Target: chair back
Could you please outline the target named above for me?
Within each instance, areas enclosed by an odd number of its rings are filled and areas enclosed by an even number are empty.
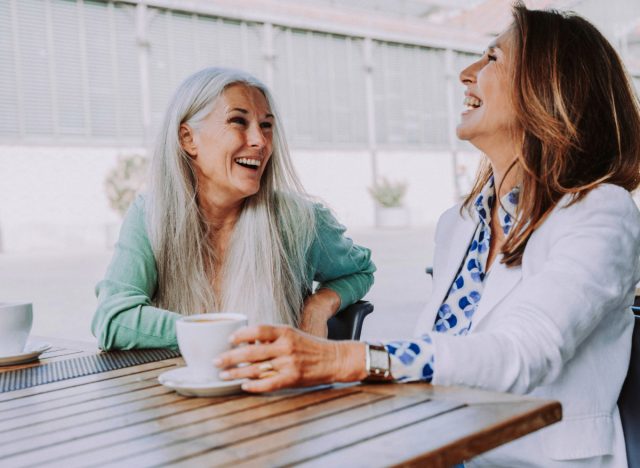
[[[328,321],[328,338],[334,340],[358,340],[360,337],[363,323],[366,316],[372,312],[374,308],[372,304],[366,301],[358,301],[337,314]]]
[[[626,446],[628,462],[629,468],[640,468],[640,307],[632,307],[635,317],[632,341],[631,359],[628,372],[618,402],[618,406],[620,411]]]

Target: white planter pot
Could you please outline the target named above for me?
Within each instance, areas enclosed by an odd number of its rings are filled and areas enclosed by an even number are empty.
[[[408,226],[409,222],[409,214],[406,207],[377,207],[376,214],[376,226],[384,228],[400,228]]]

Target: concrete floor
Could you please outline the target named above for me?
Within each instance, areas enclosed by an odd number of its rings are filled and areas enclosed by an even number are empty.
[[[0,301],[24,300],[34,303],[34,320],[32,334],[70,339],[93,340],[89,326],[96,304],[94,286],[103,276],[112,253],[106,250],[79,252],[35,252],[27,254],[0,254]],[[375,284],[366,297],[375,307],[375,312],[366,319],[363,331],[363,338],[392,338],[410,335],[417,317],[431,290],[431,282],[424,272],[425,265],[431,265],[433,246],[433,228],[428,228],[388,230],[375,229],[354,231],[349,233],[355,242],[371,248],[378,270],[375,276]]]

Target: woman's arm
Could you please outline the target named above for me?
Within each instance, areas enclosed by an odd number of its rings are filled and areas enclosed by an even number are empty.
[[[324,288],[316,291],[305,300],[300,323],[299,328],[303,331],[315,336],[326,338],[328,335],[328,326],[327,321],[334,316],[340,307],[341,299],[339,295],[334,291],[328,288]]]
[[[316,292],[307,299],[302,313],[301,324],[301,330],[320,336],[326,337],[326,321],[336,313],[359,300],[367,293],[373,283],[373,274],[376,268],[371,259],[371,250],[354,244],[352,240],[344,235],[346,228],[337,221],[328,209],[320,205],[316,205],[316,237],[309,251],[309,279],[319,282]]]
[[[177,348],[177,341],[175,331],[175,322],[181,315],[151,306],[151,301],[157,286],[157,273],[155,259],[146,232],[144,216],[144,198],[138,197],[127,212],[113,256],[104,279],[96,287],[98,306],[91,325],[93,334],[97,337],[100,348],[105,350],[114,349],[149,348],[168,347]]]

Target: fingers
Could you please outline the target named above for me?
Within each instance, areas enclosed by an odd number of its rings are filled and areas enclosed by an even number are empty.
[[[238,330],[231,335],[229,339],[231,343],[239,347],[233,349],[221,354],[218,358],[214,360],[214,365],[220,368],[224,368],[234,366],[242,363],[263,361],[267,360],[276,355],[271,344],[289,327],[278,327],[266,325],[245,327]],[[259,344],[251,344],[247,346],[238,346],[246,343],[261,343]]]
[[[274,360],[265,361],[245,366],[233,368],[229,368],[219,374],[223,380],[231,380],[248,378],[249,379],[264,379],[275,375],[278,371],[276,370],[278,365],[282,365]]]
[[[232,344],[237,345],[244,343],[252,343],[257,341],[264,342],[271,342],[276,340],[287,327],[281,326],[260,325],[260,326],[243,327],[232,334],[230,340]]]
[[[256,344],[238,347],[221,354],[214,362],[214,365],[220,368],[226,368],[236,366],[242,363],[252,363],[266,361],[277,356],[278,354],[276,345],[271,343],[265,344]]]

